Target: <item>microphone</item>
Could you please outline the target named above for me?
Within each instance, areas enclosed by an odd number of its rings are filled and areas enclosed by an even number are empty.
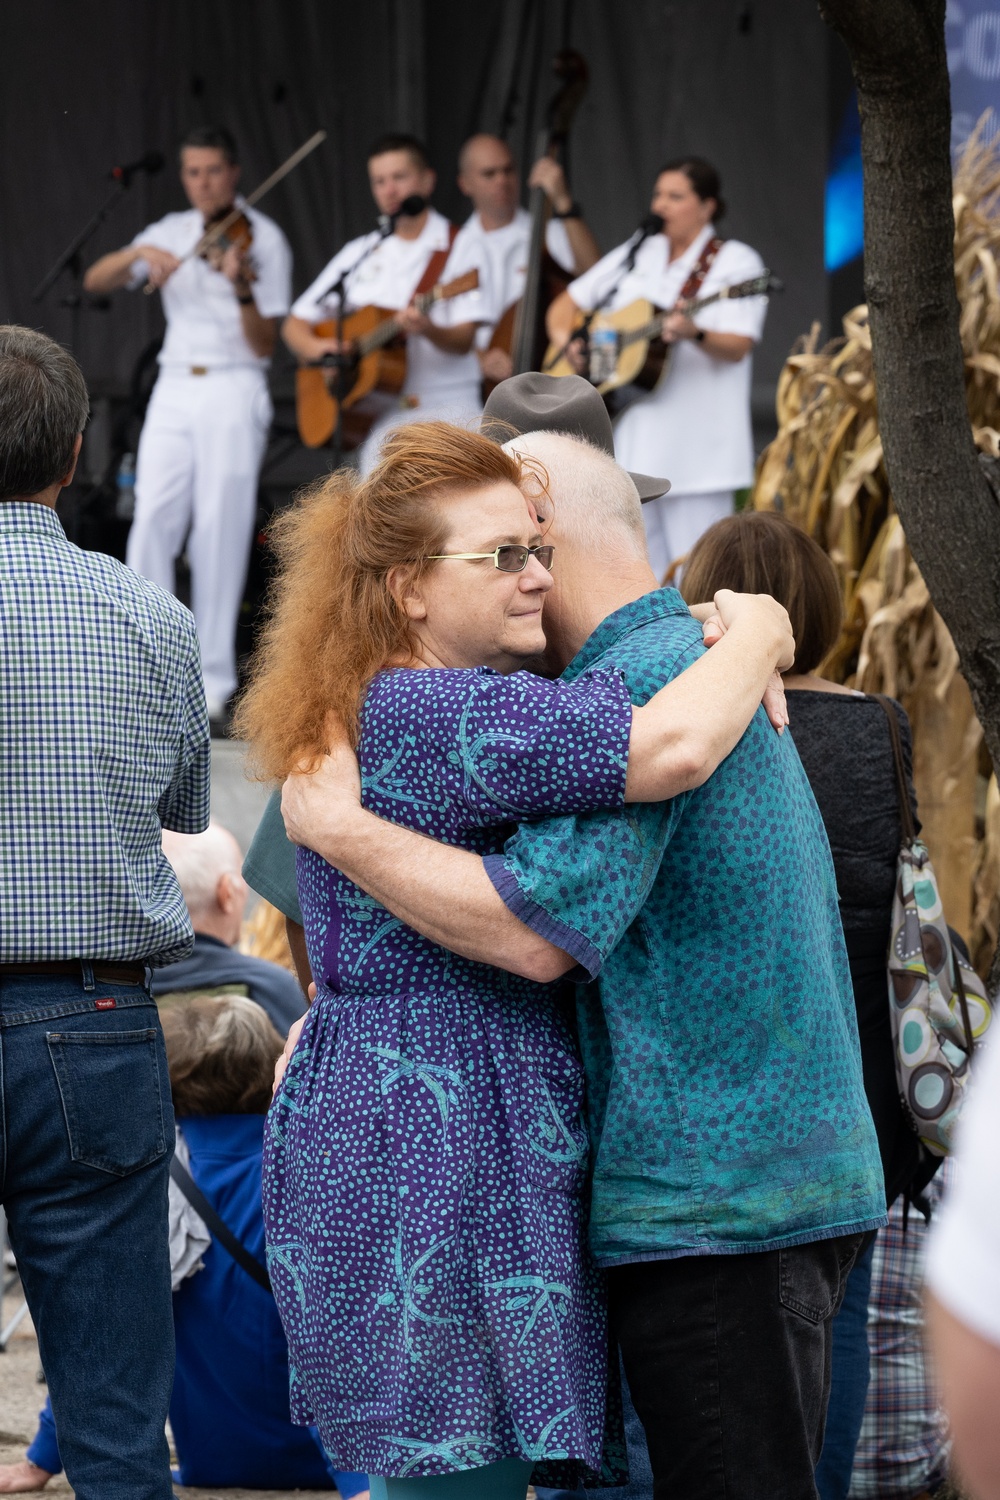
[[[664,226],[664,220],[660,215],[651,212],[640,224],[633,234],[628,243],[628,255],[623,269],[630,272],[634,267],[638,249],[648,237],[660,233]]]
[[[633,236],[639,244],[646,238],[661,232],[664,226],[664,219],[656,213],[650,213],[641,223]]]
[[[426,197],[415,194],[407,197],[390,217],[393,228],[400,217],[408,217],[413,218],[419,216],[428,206]]]
[[[141,158],[129,164],[113,167],[108,174],[111,179],[128,186],[134,174],[141,171],[151,175],[161,171],[165,164],[165,157],[161,152],[154,150],[148,152]]]

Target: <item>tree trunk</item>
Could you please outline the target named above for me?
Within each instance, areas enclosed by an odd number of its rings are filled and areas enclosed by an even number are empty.
[[[864,175],[865,274],[880,428],[891,491],[909,544],[935,605],[951,631],[995,767],[1000,767],[1000,503],[978,460],[968,415],[954,273],[950,93],[944,30],[946,0],[820,0],[820,12],[846,42],[857,87]],[[991,990],[1000,986],[1000,949],[992,962]]]

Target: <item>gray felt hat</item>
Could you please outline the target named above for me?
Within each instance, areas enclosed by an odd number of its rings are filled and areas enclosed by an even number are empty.
[[[595,387],[580,375],[552,376],[536,372],[527,372],[507,379],[496,386],[486,401],[482,423],[483,433],[502,442],[509,438],[511,428],[519,434],[541,431],[561,432],[580,437],[615,457],[612,424],[605,404]],[[653,500],[671,489],[668,480],[631,472],[641,501]]]

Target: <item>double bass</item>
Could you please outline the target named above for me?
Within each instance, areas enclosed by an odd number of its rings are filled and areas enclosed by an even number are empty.
[[[569,286],[572,275],[560,267],[544,247],[549,214],[546,194],[540,186],[531,190],[529,201],[531,228],[525,285],[521,297],[506,309],[495,327],[489,347],[502,349],[511,355],[514,374],[539,369],[546,346],[545,315],[549,303]],[[560,83],[547,108],[545,125],[537,138],[534,161],[545,155],[560,160],[576,112],[587,90],[589,74],[586,62],[579,53],[571,49],[563,49],[554,56],[553,70]],[[486,381],[487,393],[496,383]]]

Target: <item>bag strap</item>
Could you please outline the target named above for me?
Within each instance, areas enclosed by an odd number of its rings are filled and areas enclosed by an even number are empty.
[[[917,837],[909,795],[909,791],[902,749],[902,744],[897,714],[891,698],[883,694],[871,694],[872,699],[879,703],[885,714],[888,722],[895,766],[901,823],[904,841],[911,845]]]
[[[247,1249],[223,1220],[199,1188],[190,1174],[175,1156],[170,1164],[170,1176],[186,1199],[201,1217],[213,1236],[239,1265],[249,1274],[256,1283],[268,1292],[272,1291],[270,1277],[264,1265]]]
[[[450,222],[448,227],[449,235],[447,247],[435,251],[427,262],[423,273],[414,293],[414,298],[431,290],[439,281],[451,252],[455,239],[458,233],[458,226]]]
[[[912,844],[917,837],[910,803],[898,720],[892,699],[883,694],[870,694],[872,698],[880,704],[888,720],[895,764],[903,835],[906,843]],[[975,1045],[968,1006],[966,987],[958,955],[953,944],[949,943],[952,970],[966,1037],[967,1053],[971,1058]]]

